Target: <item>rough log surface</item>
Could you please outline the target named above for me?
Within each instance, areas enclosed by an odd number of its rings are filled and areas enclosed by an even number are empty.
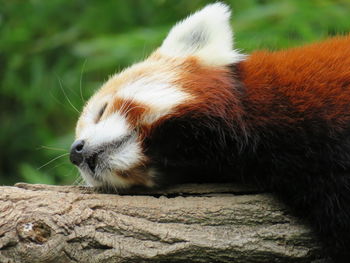
[[[227,185],[183,185],[161,190],[137,191],[114,194],[103,194],[86,187],[68,186],[30,185],[21,183],[13,187],[0,187],[0,262],[26,262],[30,263],[49,262],[168,262],[234,262],[238,263],[261,262],[324,262],[318,260],[321,248],[308,227],[291,215],[288,209],[269,194],[263,193],[246,186]]]

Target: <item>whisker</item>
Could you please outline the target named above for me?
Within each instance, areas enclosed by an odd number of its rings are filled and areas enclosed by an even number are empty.
[[[126,106],[127,107],[130,102],[132,102],[133,104],[134,100],[132,97],[131,99],[123,101],[123,103],[120,108],[119,111],[121,114],[124,110]],[[139,105],[135,105],[137,106],[131,107],[131,108],[127,110],[128,111],[122,114],[124,115],[122,116],[127,117],[127,114],[132,110],[136,108],[141,108],[145,110],[147,110],[146,108]]]
[[[126,107],[128,102],[125,100],[123,100],[123,102],[121,106],[118,110],[119,112],[123,112],[125,107]],[[113,112],[114,111],[117,109],[113,108]]]
[[[80,95],[83,103],[85,102],[85,100],[83,96],[82,87],[82,82],[83,74],[87,60],[86,58],[83,64],[80,76],[80,88],[79,86],[80,91]]]
[[[146,59],[147,58],[146,49],[146,43],[144,43],[143,48],[142,55],[143,59]]]
[[[65,161],[63,162],[62,162],[58,164],[47,170],[48,171],[50,171],[56,169],[58,167],[65,165],[67,165],[67,162]]]
[[[62,154],[54,158],[43,165],[37,168],[37,170],[39,170],[44,167],[56,160],[65,156],[69,155],[69,153],[66,153]]]
[[[78,170],[76,174],[75,173],[76,178],[73,183],[73,185],[81,185],[84,180],[80,175]]]
[[[68,106],[67,105],[63,103],[58,99],[56,98],[52,92],[50,92],[50,96],[55,102],[64,107]]]
[[[39,149],[37,150],[42,149],[52,150],[59,151],[63,151],[67,152],[67,149],[61,148],[52,147],[43,145],[42,145],[36,149]]]
[[[80,112],[73,104],[67,95],[64,89],[60,78],[56,75],[57,78],[61,89],[66,99],[73,109],[79,114],[80,114]]]
[[[74,165],[69,171],[69,173],[67,173],[67,177],[71,178],[73,173],[74,176],[74,171],[76,171]],[[73,183],[73,186],[74,184],[79,178],[78,176]],[[75,177],[77,174],[78,173],[75,173]]]
[[[84,179],[82,178],[78,178],[76,184],[76,185],[83,186],[85,185]]]
[[[125,114],[124,112],[125,117],[126,117],[128,113],[132,110],[137,108],[141,108],[145,110],[146,110],[146,108],[141,106],[135,106],[129,109],[128,110]]]

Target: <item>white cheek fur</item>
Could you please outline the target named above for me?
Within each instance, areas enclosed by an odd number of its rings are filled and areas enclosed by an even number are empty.
[[[125,118],[117,113],[115,113],[97,123],[93,123],[89,122],[86,126],[80,133],[77,139],[81,139],[86,141],[86,142],[89,147],[93,147],[112,142],[117,139],[122,137],[128,134],[130,128]]]
[[[109,164],[112,169],[121,170],[126,170],[142,162],[142,151],[141,147],[134,137],[127,145],[126,145],[119,150],[121,151],[118,151],[110,156],[109,157]]]

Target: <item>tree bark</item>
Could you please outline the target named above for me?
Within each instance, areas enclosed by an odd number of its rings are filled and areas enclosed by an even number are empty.
[[[64,262],[224,262],[248,263],[253,262],[312,262],[320,257],[321,251],[319,244],[308,227],[293,216],[287,208],[268,193],[263,193],[245,186],[227,185],[183,185],[161,190],[150,190],[144,191],[136,190],[114,194],[104,194],[87,187],[67,186],[32,185],[20,183],[13,187],[0,187],[0,262],[26,262],[30,263],[51,262],[59,263]]]

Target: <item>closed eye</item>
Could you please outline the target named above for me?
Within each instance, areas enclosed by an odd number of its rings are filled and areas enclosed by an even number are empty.
[[[107,106],[107,104],[106,102],[100,110],[95,121],[96,123],[99,122],[99,121],[101,118],[103,114],[104,113]]]

